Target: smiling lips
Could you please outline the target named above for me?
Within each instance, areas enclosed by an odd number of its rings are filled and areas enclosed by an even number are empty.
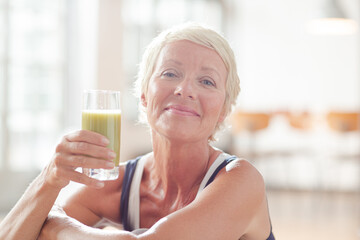
[[[194,110],[188,107],[181,105],[171,105],[167,107],[166,106],[165,110],[179,115],[186,116],[195,116],[199,117],[200,115]]]

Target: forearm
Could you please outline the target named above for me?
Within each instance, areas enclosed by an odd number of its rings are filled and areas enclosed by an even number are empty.
[[[119,230],[114,231],[114,230],[110,231],[94,228],[84,225],[83,226],[79,226],[74,228],[69,227],[60,231],[57,238],[59,240],[77,239],[81,240],[85,239],[90,240],[133,240],[138,239],[135,235],[130,232]]]
[[[107,163],[112,159],[113,151],[107,148],[108,140],[103,136],[94,132],[82,130],[66,135],[56,147],[55,152],[52,159],[37,178],[33,181],[21,198],[7,216],[0,224],[0,240],[19,240],[28,240],[37,239],[41,228],[61,189],[73,181],[87,185],[96,188],[101,188],[104,184],[100,181],[89,177],[76,171],[76,167],[95,168],[112,168]]]
[[[49,187],[44,184],[44,177],[42,173],[33,181],[18,202],[0,224],[0,240],[8,239],[13,240],[19,239],[26,240],[32,240],[36,239],[45,220],[59,193],[60,189],[57,189]]]
[[[75,219],[68,216],[64,213],[57,211],[51,211],[48,218],[45,223],[40,236],[39,240],[66,240],[70,239],[77,240],[81,240],[85,239],[90,240],[134,240],[138,238],[130,232],[119,230],[114,230],[108,231],[95,228],[85,225]]]

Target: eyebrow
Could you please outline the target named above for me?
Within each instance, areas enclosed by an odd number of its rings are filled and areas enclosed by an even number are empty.
[[[209,71],[214,72],[221,80],[221,75],[220,74],[215,68],[209,67],[202,67],[201,70],[205,71]]]
[[[205,66],[200,68],[202,69],[200,70],[205,71],[209,71],[214,72],[220,79],[221,77],[221,76],[219,72],[214,68],[212,67],[207,67]],[[174,59],[167,59],[163,61],[162,65],[164,64],[171,63],[175,63],[177,65],[181,66],[184,64],[182,63],[181,62]]]
[[[184,65],[182,63],[176,60],[172,59],[165,59],[167,60],[163,61],[163,65],[165,62],[165,64],[168,63],[174,63],[178,65]]]

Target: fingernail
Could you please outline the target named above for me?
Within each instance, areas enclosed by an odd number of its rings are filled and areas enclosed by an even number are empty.
[[[102,140],[103,144],[108,145],[110,143],[108,139],[104,137],[103,139],[102,137]]]
[[[112,159],[114,159],[116,157],[116,153],[114,152],[109,152],[108,156]]]
[[[109,167],[114,168],[115,166],[116,165],[112,162],[106,162],[106,166]]]

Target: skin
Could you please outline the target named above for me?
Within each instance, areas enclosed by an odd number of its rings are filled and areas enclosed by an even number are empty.
[[[103,187],[104,183],[88,177],[75,171],[75,168],[81,166],[92,168],[110,168],[114,165],[106,165],[111,161],[113,152],[106,147],[109,141],[99,134],[88,131],[79,131],[64,136],[60,143],[57,145],[55,153],[52,159],[37,178],[31,184],[18,202],[0,224],[0,239],[21,239],[25,240],[30,239],[36,239],[44,222],[46,219],[61,189],[67,185],[71,181],[82,183],[95,189]],[[84,156],[87,151],[92,157],[90,158]]]
[[[140,227],[150,229],[138,236],[126,231],[104,231],[90,227],[104,217],[119,223],[121,191],[125,165],[121,165],[118,180],[105,182],[103,188],[99,181],[87,177],[74,171],[77,166],[96,167],[104,167],[111,157],[102,136],[81,130],[66,137],[64,141],[58,145],[56,153],[46,172],[44,180],[47,192],[54,188],[54,196],[51,201],[56,199],[56,192],[68,184],[69,180],[85,183],[84,187],[74,194],[63,207],[64,212],[58,209],[52,209],[42,229],[39,239],[170,239],[266,239],[270,232],[270,226],[263,179],[257,170],[245,160],[235,160],[219,173],[212,183],[196,196],[200,184],[208,169],[221,152],[212,148],[208,141],[217,123],[224,120],[225,83],[227,75],[226,68],[220,57],[215,51],[188,41],[177,41],[166,45],[162,50],[158,59],[155,70],[150,80],[148,91],[142,95],[141,100],[146,110],[152,134],[153,152],[145,156],[141,161],[145,161],[144,170],[140,186]],[[42,224],[45,220],[43,216],[36,221]],[[29,225],[22,228],[27,230]],[[49,211],[49,207],[43,211]]]

